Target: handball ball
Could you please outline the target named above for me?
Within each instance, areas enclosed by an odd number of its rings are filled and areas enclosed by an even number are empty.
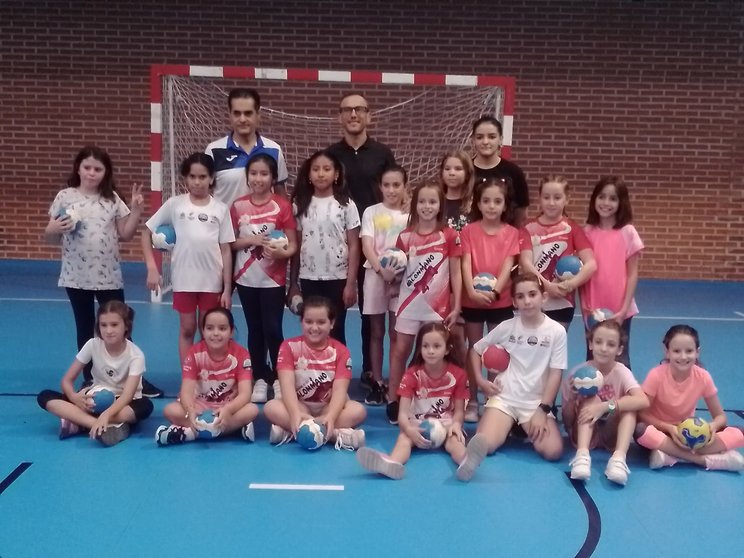
[[[447,429],[440,420],[432,418],[423,421],[420,426],[423,437],[431,442],[433,448],[439,448],[444,444],[447,434]]]
[[[269,243],[273,248],[284,249],[288,248],[288,239],[286,235],[283,231],[279,230],[272,230],[268,235]]]
[[[381,255],[379,259],[380,267],[393,270],[395,273],[399,273],[403,271],[407,264],[407,258],[405,252],[397,248],[386,248]]]
[[[208,439],[218,437],[222,430],[214,424],[216,417],[212,410],[206,410],[199,414],[196,419],[195,422],[198,432],[198,437]]]
[[[108,389],[101,387],[95,387],[88,390],[87,394],[93,398],[93,412],[97,414],[103,413],[105,411],[115,402],[115,394]]]
[[[587,325],[588,329],[592,329],[596,325],[611,318],[614,314],[611,310],[602,308],[590,311],[586,318]]]
[[[176,239],[176,235],[175,230],[172,225],[166,224],[157,227],[156,231],[152,236],[152,244],[154,248],[163,251],[171,251],[175,245]]]
[[[474,290],[478,291],[487,292],[494,292],[496,287],[497,281],[496,277],[492,273],[482,272],[484,273],[479,273],[473,277],[473,286]]]
[[[64,207],[60,209],[57,215],[58,218],[63,218],[68,217],[73,225],[73,228],[69,232],[74,233],[79,231],[81,224],[81,219],[79,215],[76,210],[72,207]]]
[[[604,378],[601,372],[597,369],[588,365],[586,365],[579,368],[574,372],[572,380],[572,385],[575,392],[579,395],[585,397],[595,396],[604,384]]]
[[[577,275],[581,269],[583,264],[579,258],[575,256],[564,256],[557,260],[555,271],[557,277],[562,280],[570,279]]]
[[[288,303],[288,307],[293,314],[298,315],[300,314],[301,307],[303,303],[303,299],[301,295],[293,295]]]
[[[326,440],[326,431],[325,426],[312,419],[308,419],[301,422],[300,427],[295,438],[300,446],[307,450],[317,450],[325,444]]]
[[[692,417],[685,420],[678,424],[677,428],[679,433],[682,437],[689,448],[693,450],[700,449],[709,443],[712,435],[711,429],[708,422],[698,417]]]
[[[483,365],[489,373],[499,373],[506,370],[510,361],[510,355],[501,345],[491,345],[483,352],[482,359]]]

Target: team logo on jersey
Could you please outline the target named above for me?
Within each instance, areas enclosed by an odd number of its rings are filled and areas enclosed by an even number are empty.
[[[538,343],[538,338],[535,336],[529,336],[527,340],[528,345],[533,346],[537,345]]]
[[[199,213],[198,218],[199,221],[202,222],[207,222],[209,218],[209,217],[207,214],[203,213]]]
[[[251,368],[252,365],[251,360],[250,358],[247,358],[243,361],[242,368],[246,369]]]
[[[549,347],[551,343],[551,339],[550,336],[544,336],[540,343],[541,348],[542,347]]]
[[[237,158],[237,155],[226,156],[225,159],[226,161],[231,162]]]
[[[105,372],[109,377],[113,377],[115,373],[115,372],[113,369],[109,368],[105,370]]]
[[[549,245],[545,244],[540,246],[541,255],[535,264],[536,269],[541,273],[545,271],[553,260],[555,256],[562,254],[566,250],[567,244],[566,242],[555,242]]]

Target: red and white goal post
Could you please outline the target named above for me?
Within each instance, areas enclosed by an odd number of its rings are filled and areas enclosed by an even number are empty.
[[[408,170],[410,184],[435,176],[440,159],[446,151],[457,148],[469,148],[472,122],[482,115],[493,115],[503,123],[503,157],[510,158],[514,120],[515,78],[502,76],[341,70],[289,69],[223,66],[154,65],[151,69],[150,94],[151,118],[150,150],[151,154],[151,207],[153,211],[170,197],[184,191],[179,179],[178,167],[183,159],[194,152],[203,152],[207,144],[229,133],[227,98],[229,90],[235,87],[252,87],[258,90],[262,99],[260,133],[278,142],[282,147],[288,168],[290,187],[302,162],[315,151],[339,140],[341,132],[337,116],[338,103],[345,93],[361,93],[367,98],[371,109],[370,135],[391,147],[398,162]],[[162,260],[163,289],[151,296],[153,301],[160,301],[163,293],[171,289],[169,260],[167,253]]]

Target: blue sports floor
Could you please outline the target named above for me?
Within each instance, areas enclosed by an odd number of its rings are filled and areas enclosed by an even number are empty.
[[[454,467],[445,452],[414,453],[402,482],[369,475],[358,466],[354,454],[326,448],[309,454],[294,444],[275,448],[268,443],[268,424],[260,417],[254,445],[233,439],[158,449],[152,437],[162,420],[162,407],[178,390],[177,315],[168,305],[151,305],[144,287],[144,267],[133,264],[126,267],[126,296],[137,313],[133,339],[146,353],[149,379],[167,391],[168,399],[156,400],[154,414],[127,441],[108,449],[84,437],[57,440],[58,420],[38,409],[34,395],[43,388],[54,388],[76,354],[73,318],[63,290],[56,287],[57,262],[2,261],[0,273],[0,558],[45,557],[253,555],[267,557],[361,557],[387,555],[406,558],[444,556],[573,557],[647,557],[740,556],[744,553],[744,474],[704,471],[684,464],[660,471],[648,470],[646,454],[634,447],[628,460],[633,474],[625,489],[610,484],[602,475],[608,455],[595,451],[592,479],[583,487],[566,478],[571,449],[559,463],[542,462],[528,445],[514,440],[485,462],[469,485],[454,480]],[[637,298],[642,313],[633,323],[631,360],[639,381],[661,358],[661,337],[672,323],[687,322],[701,331],[703,363],[712,373],[731,424],[744,425],[744,387],[740,351],[744,343],[744,284],[641,281]],[[365,428],[369,446],[390,451],[398,430],[385,422],[383,408],[371,408]],[[569,335],[571,366],[583,358],[581,323],[575,319]],[[353,357],[359,356],[358,314],[352,311],[347,328]],[[314,484],[318,490],[256,489],[255,484]],[[240,307],[235,306],[239,341],[245,343],[245,328]],[[287,313],[285,336],[299,332],[297,319]]]

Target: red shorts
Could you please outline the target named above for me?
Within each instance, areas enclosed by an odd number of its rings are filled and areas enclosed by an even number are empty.
[[[197,309],[202,313],[219,306],[220,304],[221,293],[189,292],[173,292],[173,308],[180,313],[195,313]]]

